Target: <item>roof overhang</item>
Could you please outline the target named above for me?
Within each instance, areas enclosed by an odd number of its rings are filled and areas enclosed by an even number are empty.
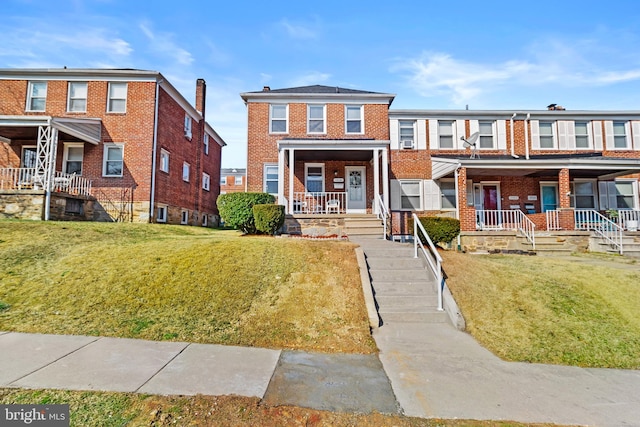
[[[313,160],[357,161],[370,161],[373,157],[374,150],[389,149],[390,140],[357,140],[353,139],[343,140],[313,140],[287,139],[278,141],[278,150],[294,150],[296,160],[315,161]]]
[[[76,118],[41,116],[0,116],[0,134],[5,142],[14,139],[30,139],[37,138],[37,132],[35,129],[40,126],[50,126],[65,134],[86,142],[97,145],[101,142],[102,120],[97,118]]]
[[[320,93],[279,93],[266,91],[264,92],[251,92],[241,93],[240,95],[244,102],[269,103],[286,102],[309,103],[325,103],[329,104],[336,103],[348,103],[379,104],[390,105],[395,98],[395,94],[375,93],[338,93],[334,94]]]

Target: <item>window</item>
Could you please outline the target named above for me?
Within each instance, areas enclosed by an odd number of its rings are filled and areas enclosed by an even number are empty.
[[[274,165],[264,164],[264,192],[276,195],[278,192],[278,166]]]
[[[324,192],[324,164],[305,164],[305,190],[308,192]]]
[[[120,83],[110,82],[108,90],[108,99],[107,112],[117,112],[122,113],[126,112],[127,90],[127,83]]]
[[[83,200],[68,198],[64,200],[66,201],[65,208],[65,214],[79,215],[83,214]]]
[[[123,152],[124,146],[120,144],[105,144],[104,149],[103,172],[103,176],[117,177],[121,177],[123,174]]]
[[[202,226],[206,227],[207,225],[208,227],[208,215],[206,214],[204,214],[202,218]]]
[[[401,205],[401,209],[406,210],[421,210],[421,188],[420,181],[400,181]]]
[[[345,106],[346,112],[346,126],[345,124],[346,133],[355,133],[360,134],[364,133],[363,129],[364,127],[362,121],[363,113],[363,107],[359,105],[359,106]]]
[[[400,148],[405,149],[410,149],[414,147],[414,135],[415,121],[404,121],[400,120],[399,123],[399,132]]]
[[[160,171],[168,173],[169,171],[169,166],[170,154],[167,150],[161,149],[160,156]]]
[[[207,155],[209,154],[209,135],[205,133],[203,141],[204,149],[204,154]]]
[[[234,184],[235,186],[239,186],[242,185],[242,176],[234,176]]]
[[[454,121],[438,121],[439,146],[439,148],[454,148]]]
[[[227,178],[226,176],[222,176],[221,179],[221,185],[227,185]]]
[[[571,183],[571,207],[578,209],[596,209],[596,199],[595,186],[593,181],[575,181]]]
[[[192,138],[192,118],[187,114],[185,114],[184,125],[184,134],[187,139],[191,140]]]
[[[551,149],[555,148],[553,129],[553,122],[539,122],[540,147],[541,148],[551,148]]]
[[[181,224],[186,225],[184,224],[188,224],[189,214],[190,213],[186,210],[182,210],[181,213]]]
[[[456,208],[457,202],[455,183],[453,180],[441,180],[439,185],[441,194],[441,206],[443,210],[454,209]]]
[[[627,147],[626,122],[613,122],[614,148],[618,149],[626,149]]]
[[[28,88],[27,101],[27,111],[45,111],[46,105],[47,82],[29,82]]]
[[[308,133],[325,133],[325,105],[308,105]]]
[[[68,94],[67,111],[72,112],[86,112],[87,100],[87,82],[69,82],[68,90]]]
[[[600,196],[600,209],[604,210],[609,209],[636,209],[636,203],[637,181],[632,180],[626,181],[619,180],[621,181],[603,181],[599,182]]]
[[[574,122],[575,134],[575,140],[576,148],[590,148],[590,145],[588,129],[588,122]]]
[[[186,162],[183,163],[182,177],[183,181],[188,182],[189,182],[190,178],[190,164]]]
[[[83,156],[84,146],[81,144],[64,144],[63,165],[63,169],[64,173],[82,175]]]
[[[478,141],[479,145],[478,146],[479,148],[488,149],[494,148],[494,144],[493,121],[479,121],[479,136]]]
[[[160,223],[165,223],[167,220],[167,206],[163,205],[159,205],[157,208],[157,212],[156,221]]]
[[[288,109],[287,105],[270,105],[270,133],[288,133],[287,111]]]
[[[204,173],[203,172],[202,181],[202,188],[207,191],[211,190],[210,189],[210,177],[208,174]]]

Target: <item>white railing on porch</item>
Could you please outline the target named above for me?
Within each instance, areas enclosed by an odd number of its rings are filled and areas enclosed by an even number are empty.
[[[342,214],[346,213],[346,192],[295,192],[293,200],[293,214],[329,214],[333,213]]]
[[[476,210],[476,221],[478,230],[511,230],[521,232],[532,245],[532,247],[535,251],[535,224],[520,210]]]
[[[412,214],[414,225],[414,258],[418,258],[418,247],[425,258],[430,269],[434,274],[437,286],[438,298],[438,310],[443,312],[443,298],[442,294],[444,285],[442,271],[442,259],[428,234],[416,214]],[[426,248],[422,241],[423,238],[427,244]]]
[[[548,210],[545,212],[546,218],[546,229],[549,231],[554,231],[561,230],[561,228],[559,218],[559,210]]]
[[[618,210],[618,225],[624,229],[629,230],[633,228],[638,229],[640,222],[640,210],[623,209],[625,210]],[[630,227],[630,222],[635,221],[635,227]]]
[[[36,168],[0,168],[0,189],[5,190],[41,190],[45,189],[46,180],[44,175],[36,174]],[[52,181],[52,191],[78,195],[91,195],[91,181],[83,177],[73,174],[69,174],[57,171],[54,174]]]
[[[613,247],[622,255],[623,253],[623,229],[615,223],[595,210],[579,209],[574,210],[575,228],[577,230],[586,230],[595,232],[599,236],[607,242]]]
[[[383,223],[383,239],[387,240],[388,234],[388,223],[389,213],[384,204],[382,196],[383,195],[377,194],[374,203],[375,203],[374,210],[376,214],[378,219],[382,219]]]

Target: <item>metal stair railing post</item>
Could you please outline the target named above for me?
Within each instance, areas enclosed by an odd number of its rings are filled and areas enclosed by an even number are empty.
[[[520,210],[516,211],[519,218],[520,227],[520,231],[524,234],[527,239],[532,245],[532,249],[535,250],[535,223]]]
[[[383,239],[386,240],[388,235],[387,230],[387,219],[389,214],[386,208],[382,199],[381,195],[377,194],[375,199],[376,205],[376,213],[378,219],[382,219],[383,223]]]
[[[416,214],[412,214],[414,225],[414,258],[418,258],[418,248],[419,246],[431,270],[434,274],[436,279],[438,296],[438,311],[443,311],[443,290],[442,261],[443,261],[431,239],[420,222]],[[426,249],[419,237],[421,235],[424,237],[429,249],[430,254],[428,254]]]
[[[617,249],[621,256],[623,253],[623,228],[595,210],[581,209],[574,210],[575,225],[576,229],[593,231],[594,232],[606,241],[613,247]]]

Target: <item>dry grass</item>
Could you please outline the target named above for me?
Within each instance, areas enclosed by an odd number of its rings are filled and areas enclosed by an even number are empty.
[[[471,255],[444,251],[445,268],[449,277],[447,281],[467,321],[467,330],[486,347],[504,359],[522,361],[596,367],[605,367],[635,369],[640,368],[640,317],[636,314],[640,303],[640,266],[631,261],[611,256],[577,255],[569,258],[533,257],[513,255]]]
[[[370,335],[353,245],[345,242],[314,242],[263,237],[243,237],[232,231],[219,231],[193,227],[139,224],[58,223],[2,221],[0,227],[0,301],[0,330],[47,333],[93,335],[205,343],[213,343],[320,351],[370,353],[377,349]]]
[[[5,404],[17,403],[40,404],[50,404],[63,403],[70,405],[71,426],[93,427],[140,426],[261,426],[265,427],[286,426],[317,426],[410,427],[458,427],[467,426],[471,427],[526,426],[551,427],[551,424],[524,424],[512,422],[425,419],[405,417],[397,415],[337,413],[289,406],[270,406],[261,404],[258,398],[231,396],[152,396],[129,393],[78,392],[50,390],[30,390],[0,389],[0,403]]]

